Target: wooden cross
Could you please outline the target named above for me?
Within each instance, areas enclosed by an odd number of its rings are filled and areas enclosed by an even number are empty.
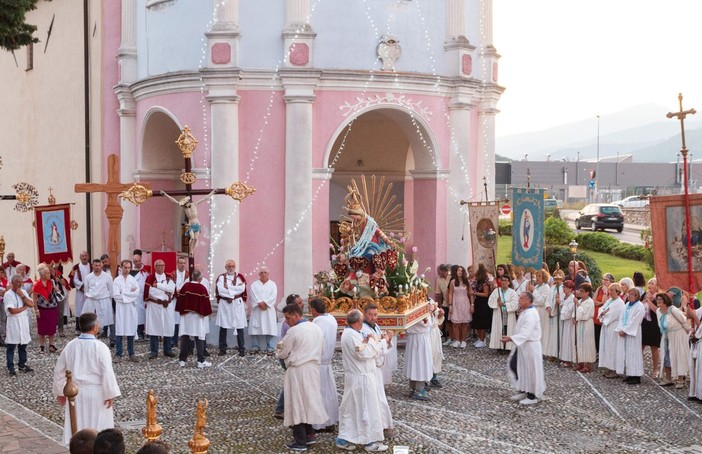
[[[121,223],[123,216],[123,209],[117,196],[131,187],[134,183],[120,183],[120,172],[119,157],[112,153],[108,157],[107,182],[103,184],[97,183],[85,183],[75,184],[74,188],[75,192],[84,193],[105,193],[107,196],[107,204],[105,210],[109,225],[108,230],[108,254],[110,258],[110,268],[113,278],[116,277],[121,250]],[[150,189],[150,183],[140,183],[145,189]]]

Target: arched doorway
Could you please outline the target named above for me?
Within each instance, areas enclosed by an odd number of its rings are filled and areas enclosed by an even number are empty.
[[[327,149],[326,164],[334,168],[329,189],[329,232],[334,239],[339,219],[344,213],[344,198],[347,193],[347,187],[353,178],[359,183],[361,175],[384,177],[386,184],[394,184],[391,193],[401,205],[404,216],[405,230],[411,234],[408,246],[418,246],[422,266],[434,267],[436,260],[445,258],[446,252],[445,224],[446,200],[446,185],[439,172],[440,164],[439,154],[433,134],[425,121],[411,112],[395,106],[386,106],[363,112],[340,127],[333,141]]]
[[[145,116],[142,128],[142,140],[138,155],[139,179],[153,183],[151,187],[166,191],[182,188],[179,178],[183,164],[182,155],[175,142],[181,132],[181,126],[171,113],[161,108],[153,108]],[[183,244],[187,247],[188,241],[183,239],[186,222],[182,208],[163,197],[153,197],[141,206],[139,219],[140,231],[139,247],[145,250],[183,251]]]

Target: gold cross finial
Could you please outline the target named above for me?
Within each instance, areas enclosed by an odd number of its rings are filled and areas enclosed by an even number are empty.
[[[53,188],[51,187],[48,188],[50,194],[49,195],[48,200],[48,204],[51,205],[55,205],[56,203],[56,199],[54,195],[52,193]]]
[[[667,113],[666,118],[677,118],[680,122],[681,126],[682,146],[681,153],[683,157],[687,156],[688,150],[686,147],[685,136],[684,121],[687,115],[692,115],[696,114],[696,110],[693,108],[687,110],[683,110],[682,103],[683,97],[681,93],[678,95],[679,105],[679,112],[671,112]]]

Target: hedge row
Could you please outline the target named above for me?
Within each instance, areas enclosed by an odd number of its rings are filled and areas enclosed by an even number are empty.
[[[653,267],[653,255],[651,250],[641,245],[635,245],[621,242],[616,238],[606,233],[600,232],[592,232],[590,233],[584,233],[577,235],[576,240],[579,244],[579,246],[592,251],[606,253],[617,257],[639,261],[642,261]]]

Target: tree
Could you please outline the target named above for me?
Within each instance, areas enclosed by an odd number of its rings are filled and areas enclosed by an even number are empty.
[[[31,43],[35,43],[40,40],[32,35],[37,30],[37,26],[26,23],[26,13],[32,10],[36,9],[37,0],[0,0],[0,47],[9,51],[13,51]]]

